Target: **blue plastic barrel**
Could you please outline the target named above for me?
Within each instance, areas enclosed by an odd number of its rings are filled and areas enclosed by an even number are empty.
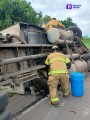
[[[85,75],[79,72],[73,72],[73,74],[72,72],[70,76],[71,84],[71,91],[73,96],[79,97],[84,95],[84,83]]]

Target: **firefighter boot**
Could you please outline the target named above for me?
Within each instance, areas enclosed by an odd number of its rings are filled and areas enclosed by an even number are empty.
[[[51,104],[57,106],[59,105],[59,98],[51,98]]]
[[[69,97],[70,93],[70,91],[66,91],[68,92],[64,92],[63,95],[65,97]]]

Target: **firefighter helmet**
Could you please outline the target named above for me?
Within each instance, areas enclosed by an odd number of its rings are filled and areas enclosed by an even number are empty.
[[[51,49],[60,49],[55,45],[51,47],[53,48]]]

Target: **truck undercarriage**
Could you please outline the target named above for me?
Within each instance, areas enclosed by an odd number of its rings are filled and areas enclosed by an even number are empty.
[[[58,45],[59,49],[63,53],[70,59],[72,64],[70,69],[68,70],[70,75],[74,71],[82,72],[86,75],[90,70],[90,53],[86,46],[83,43],[81,39],[82,35],[82,34],[81,30],[77,27],[71,27],[67,29],[55,28],[53,28],[47,32],[46,32],[44,28],[39,27],[35,25],[29,25],[25,23],[20,23],[6,29],[2,31],[0,31],[0,91],[6,91],[9,93],[18,93],[14,97],[9,100],[10,104],[9,104],[8,108],[11,112],[13,116],[14,117],[20,114],[28,108],[32,106],[36,102],[42,98],[48,95],[48,91],[47,80],[48,79],[47,72],[45,65],[45,60],[47,56],[50,52],[53,44]],[[19,94],[24,95],[26,96],[19,96]],[[29,96],[26,94],[30,92]],[[18,105],[15,107],[14,103]],[[20,119],[24,119],[22,116]]]
[[[50,53],[50,50],[53,44],[57,44],[60,49],[60,51],[66,55],[67,57],[71,59],[72,65],[71,69],[69,70],[69,74],[73,71],[87,72],[89,69],[88,65],[89,63],[90,55],[89,51],[83,43],[79,35],[80,31],[79,32],[77,31],[79,28],[72,30],[72,27],[67,30],[57,29],[59,28],[54,28],[50,30],[47,32],[42,28],[35,25],[29,25],[25,23],[20,23],[18,24],[17,24],[0,32],[0,58],[0,89],[3,90],[7,90],[5,91],[21,94],[25,94],[26,91],[29,90],[32,85],[33,82],[32,81],[36,79],[41,79],[42,77],[42,80],[47,79],[47,72],[44,64],[46,56]],[[79,67],[78,65],[79,63]]]

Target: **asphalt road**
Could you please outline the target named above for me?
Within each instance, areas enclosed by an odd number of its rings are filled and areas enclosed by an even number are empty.
[[[67,98],[64,98],[62,95],[62,93],[60,93],[60,105],[59,107],[55,107],[50,104],[49,102],[49,98],[47,97],[37,103],[23,112],[22,113],[22,114],[18,116],[17,120],[90,120],[90,76],[88,73],[88,77],[85,80],[85,93],[83,97],[75,97],[71,95]]]

